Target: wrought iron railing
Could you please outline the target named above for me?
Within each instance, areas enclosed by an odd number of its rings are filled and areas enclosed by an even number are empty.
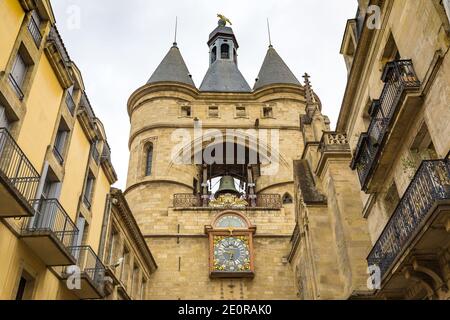
[[[447,160],[423,161],[387,224],[376,242],[367,259],[369,265],[376,265],[380,268],[382,277],[387,274],[387,271],[391,268],[410,241],[420,230],[431,213],[430,210],[435,203],[440,200],[450,199],[450,162],[447,157]]]
[[[399,108],[401,98],[405,91],[415,90],[419,89],[421,84],[416,75],[411,60],[399,60],[388,63],[385,68],[382,79],[385,84],[380,99],[373,102],[370,112],[371,116],[371,121],[367,132],[361,135],[355,153],[352,163],[352,168],[357,170],[361,185],[365,190],[368,180],[368,178],[372,171],[382,148],[385,138],[392,124],[394,116]]]
[[[16,80],[12,74],[8,74],[10,75],[8,77],[11,85],[20,100],[23,100],[24,96],[24,94],[22,90],[20,85],[18,84]]]
[[[88,277],[90,281],[100,294],[102,297],[104,294],[104,289],[105,275],[106,269],[100,259],[90,246],[75,246],[70,248],[71,251],[76,259],[76,265],[79,269],[80,275]],[[63,269],[63,276],[68,276],[74,273],[74,266],[70,266]]]
[[[71,94],[68,92],[67,92],[65,101],[68,109],[72,116],[74,115],[75,111],[76,105]]]
[[[30,203],[36,214],[32,217],[25,218],[22,227],[22,236],[50,233],[54,235],[65,247],[71,247],[76,243],[79,231],[78,229],[57,199],[40,199],[36,200],[32,200]]]
[[[33,166],[24,153],[17,144],[6,128],[0,128],[0,172],[2,176],[8,180],[10,185],[14,187],[23,198],[28,201],[34,199],[36,193],[40,178],[38,173]]]
[[[203,207],[203,199],[199,196],[193,194],[185,193],[180,194],[174,194],[173,204],[175,208],[192,208]],[[281,196],[278,194],[259,194],[255,195],[256,199],[256,207],[262,208],[279,209],[283,206],[282,205]],[[251,207],[250,195],[243,198],[249,203],[248,207]],[[209,200],[209,196],[206,202],[206,207],[208,207]]]
[[[33,17],[31,16],[30,20],[28,24],[28,29],[37,47],[39,48],[42,41],[42,35],[40,31],[39,27]]]

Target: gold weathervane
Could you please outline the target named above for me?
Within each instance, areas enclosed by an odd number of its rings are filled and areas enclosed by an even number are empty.
[[[225,26],[228,22],[229,25],[232,25],[231,21],[228,18],[221,14],[217,14],[217,16],[220,20],[220,21],[224,22]]]

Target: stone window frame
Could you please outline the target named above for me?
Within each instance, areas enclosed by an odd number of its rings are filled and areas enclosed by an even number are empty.
[[[217,105],[209,105],[208,108],[207,113],[207,117],[210,118],[220,118],[220,107]],[[212,109],[214,108],[217,109],[217,115],[212,115],[211,110]]]
[[[180,108],[179,109],[179,118],[193,118],[193,109],[191,105],[187,104],[181,104]],[[184,114],[184,110],[188,110],[187,114]]]
[[[275,119],[275,109],[273,104],[265,104],[261,109],[261,118],[266,119]],[[267,110],[270,109],[271,114],[267,116],[265,111]]]
[[[154,176],[155,168],[155,156],[157,153],[157,141],[158,141],[157,137],[151,137],[142,141],[140,146],[139,159],[139,175],[141,179],[149,178]],[[151,175],[146,175],[147,152],[147,149],[149,144],[153,144],[153,152],[152,171]]]
[[[234,109],[234,118],[242,118],[249,119],[248,110],[247,106],[241,104],[237,104]],[[242,108],[244,109],[244,113],[242,115],[238,114],[238,108]]]
[[[292,195],[289,192],[285,192],[282,197],[282,201],[283,205],[286,204],[293,204],[294,202]],[[288,200],[291,202],[286,202],[286,200]]]
[[[25,43],[21,42],[17,48],[11,56],[10,61],[5,73],[6,73],[13,78],[13,73],[18,57],[22,59],[25,65],[25,68],[23,80],[21,84],[18,84],[19,87],[23,96],[21,98],[17,92],[16,95],[17,99],[21,101],[25,100],[29,93],[31,89],[32,83],[32,77],[33,71],[36,67],[36,63],[33,58],[31,52]],[[16,91],[15,90],[10,83],[12,91]]]

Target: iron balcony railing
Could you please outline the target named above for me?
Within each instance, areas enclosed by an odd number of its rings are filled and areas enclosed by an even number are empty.
[[[0,174],[9,181],[9,184],[14,187],[23,198],[28,201],[34,199],[36,193],[40,178],[38,173],[33,166],[24,153],[17,144],[6,128],[0,128]]]
[[[175,208],[194,208],[203,207],[203,200],[202,196],[195,195],[191,193],[183,193],[179,194],[174,194],[173,204]],[[281,196],[278,194],[260,194],[255,196],[254,194],[256,207],[262,208],[279,209],[283,206],[282,205]],[[248,203],[247,207],[251,207],[251,195],[243,197]],[[206,207],[208,207],[210,201],[209,196],[207,196]]]
[[[76,259],[76,265],[79,269],[80,275],[87,277],[90,282],[97,290],[102,297],[104,294],[104,289],[105,275],[106,269],[100,259],[90,246],[75,246],[70,248],[71,251]],[[67,276],[73,273],[73,266],[63,268],[63,275]]]
[[[66,95],[66,100],[65,98],[66,105],[68,109],[72,116],[74,116],[75,112],[76,105],[71,94],[68,92]]]
[[[33,17],[32,16],[28,24],[28,29],[37,47],[39,48],[42,41],[42,35],[40,31],[39,27]]]
[[[22,90],[20,85],[18,84],[16,80],[12,74],[9,74],[8,78],[9,78],[10,83],[12,87],[16,93],[16,94],[20,100],[23,100],[24,96],[24,94]]]
[[[367,259],[369,266],[376,265],[380,268],[382,278],[386,275],[388,270],[391,268],[408,245],[412,238],[419,232],[431,213],[431,208],[437,201],[450,199],[450,162],[448,158],[445,160],[423,161],[387,224],[376,242]]]
[[[379,100],[375,100],[372,105],[370,110],[371,120],[368,131],[360,136],[352,163],[352,168],[357,169],[359,178],[363,189],[366,189],[368,178],[372,172],[381,150],[385,139],[393,122],[394,117],[399,108],[403,94],[407,91],[419,89],[421,84],[416,75],[411,60],[399,60],[388,63],[385,68],[382,79],[385,84]]]
[[[66,248],[73,246],[76,243],[79,231],[78,229],[57,199],[40,199],[36,200],[32,200],[30,203],[36,214],[32,217],[25,218],[22,227],[22,236],[52,233]]]

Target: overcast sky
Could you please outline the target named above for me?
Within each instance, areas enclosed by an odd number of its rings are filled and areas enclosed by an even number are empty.
[[[357,0],[163,0],[56,0],[52,3],[58,27],[72,60],[77,64],[82,73],[87,92],[96,114],[104,124],[112,151],[112,160],[119,177],[116,187],[125,188],[128,160],[129,119],[126,110],[126,103],[132,92],[146,82],[169,49],[173,41],[175,19],[178,15],[178,45],[197,86],[199,86],[208,67],[208,48],[206,44],[209,34],[217,25],[216,13],[221,13],[231,20],[233,29],[239,43],[239,68],[252,88],[268,46],[266,18],[270,19],[272,42],[275,48],[302,83],[305,71],[310,74],[313,87],[323,103],[323,112],[330,117],[334,129],[346,83],[346,71],[344,62],[339,52],[346,21],[356,15]],[[80,18],[77,25],[77,12]]]

